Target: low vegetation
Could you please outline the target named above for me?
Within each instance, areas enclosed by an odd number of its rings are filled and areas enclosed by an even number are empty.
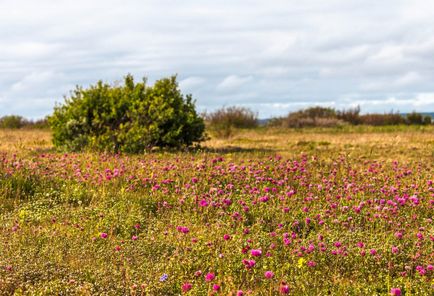
[[[26,130],[0,132],[0,294],[11,295],[325,295],[431,295],[434,283],[433,257],[434,147],[432,126],[410,126],[382,127],[351,126],[344,128],[242,130],[231,139],[212,139],[205,142],[202,149],[191,152],[156,152],[138,155],[96,153],[58,153],[49,145],[50,131],[38,131],[39,142]]]

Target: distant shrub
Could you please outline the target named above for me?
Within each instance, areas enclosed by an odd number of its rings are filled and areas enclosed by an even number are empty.
[[[357,125],[361,123],[360,115],[360,111],[361,111],[359,106],[356,106],[358,107],[347,109],[345,109],[341,111],[337,111],[336,114],[338,119],[342,120],[349,123],[353,125]]]
[[[131,75],[126,75],[123,85],[109,85],[101,81],[87,89],[79,87],[72,93],[70,98],[66,98],[64,105],[56,106],[53,114],[48,119],[53,132],[53,141],[55,146],[67,150],[75,151],[89,148],[94,149],[113,152],[119,151],[137,153],[156,146],[161,147],[178,147],[188,146],[203,140],[204,124],[203,119],[197,115],[191,95],[183,96],[180,91],[175,76],[158,80],[153,86],[146,86],[146,78],[140,83],[135,83]]]
[[[258,119],[257,114],[248,108],[235,106],[229,107],[224,107],[217,110],[211,113],[205,115],[205,119],[210,129],[219,137],[228,137],[232,135],[234,128],[254,128],[258,126]]]
[[[423,117],[423,124],[428,125],[432,123],[432,117],[428,115],[427,115]]]
[[[17,115],[8,115],[0,118],[0,128],[18,129],[24,127],[28,122],[24,117]]]
[[[424,123],[424,119],[422,115],[423,114],[418,113],[413,111],[412,113],[408,113],[406,116],[406,117],[408,124],[419,125],[425,124]]]
[[[332,127],[341,125],[345,122],[337,118],[337,113],[333,108],[323,107],[315,106],[317,107],[312,107],[302,110],[290,113],[285,117],[280,117],[271,119],[268,123],[268,126],[277,127],[289,127],[293,128],[312,127]]]
[[[253,128],[258,126],[258,121],[257,114],[248,108],[235,106],[229,107],[224,107],[217,110],[211,113],[205,115],[205,119],[210,126],[230,125],[236,128]]]
[[[377,113],[371,114],[360,115],[360,120],[362,124],[377,126],[392,125],[396,125],[405,124],[406,122],[405,118],[398,113],[396,113],[390,112],[392,113],[378,114]]]

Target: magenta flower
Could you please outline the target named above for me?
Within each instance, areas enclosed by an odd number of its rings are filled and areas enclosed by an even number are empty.
[[[138,236],[134,235],[132,237],[133,242],[134,240],[135,242],[138,238]]]
[[[223,236],[224,240],[230,240],[231,238],[232,237],[228,234],[226,234]]]
[[[213,273],[208,273],[207,275],[206,273],[205,280],[205,281],[209,282],[215,279],[215,274]]]
[[[213,285],[213,290],[216,291],[220,290],[220,286],[216,284]]]
[[[100,237],[104,239],[108,237],[108,234],[103,232],[103,233],[100,234]]]
[[[398,254],[399,252],[399,251],[398,247],[394,246],[392,246],[391,250],[393,254]]]
[[[192,284],[188,282],[187,282],[183,284],[182,287],[181,286],[183,292],[189,292],[187,291],[191,290],[192,286]]]
[[[184,233],[185,234],[189,233],[189,228],[187,227],[182,226],[178,226],[177,228],[178,232]]]
[[[394,296],[401,296],[401,292],[400,288],[391,288],[390,294]]]
[[[371,249],[370,252],[371,255],[376,255],[377,254],[377,250],[375,249]]]
[[[245,293],[241,290],[238,290],[236,294],[236,296],[243,296],[244,294]]]
[[[274,274],[272,271],[266,271],[264,274],[264,276],[268,279],[269,279],[273,278]]]
[[[262,253],[261,249],[252,249],[251,251],[251,255],[255,257],[258,257],[262,255]]]
[[[289,286],[287,285],[282,285],[280,288],[280,293],[283,294],[289,294]]]

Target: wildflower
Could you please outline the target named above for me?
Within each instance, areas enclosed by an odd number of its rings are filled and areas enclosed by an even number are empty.
[[[189,292],[187,291],[191,290],[192,286],[192,284],[188,282],[187,282],[183,284],[182,287],[181,286],[183,292]]]
[[[230,240],[231,238],[232,237],[228,234],[226,234],[223,236],[224,240]]]
[[[103,232],[103,233],[100,234],[100,237],[104,239],[108,237],[108,234]]]
[[[316,266],[316,262],[312,261],[310,261],[306,264],[310,267],[315,267]]]
[[[401,239],[402,239],[403,235],[402,232],[397,232],[394,234],[396,238]]]
[[[194,275],[197,277],[201,276],[202,275],[202,271],[201,270],[197,270],[199,271],[196,271]]]
[[[390,294],[396,296],[401,296],[401,290],[398,288],[391,288]]]
[[[132,237],[133,242],[134,240],[135,242],[138,238],[138,236],[134,235]]]
[[[371,249],[370,252],[371,255],[376,255],[377,254],[377,250],[375,249]]]
[[[215,274],[213,273],[208,273],[207,275],[206,273],[205,280],[205,281],[209,282],[215,279]]]
[[[300,258],[297,263],[297,267],[299,268],[303,267],[304,264],[306,260],[304,258]]]
[[[273,278],[274,274],[272,271],[266,271],[264,274],[264,276],[268,279],[269,279]]]
[[[281,285],[280,289],[280,293],[283,294],[289,294],[289,286],[285,284],[283,285]]]
[[[262,255],[262,253],[261,249],[252,249],[251,251],[251,255],[255,257],[258,257]]]
[[[159,279],[160,282],[163,282],[167,280],[168,279],[168,275],[164,273]]]
[[[220,286],[216,284],[213,285],[213,290],[216,291],[220,290]]]
[[[398,247],[394,246],[392,246],[391,250],[393,254],[398,254],[399,252],[399,251]]]

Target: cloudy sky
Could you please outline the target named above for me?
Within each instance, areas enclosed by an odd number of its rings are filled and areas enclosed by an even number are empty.
[[[169,0],[85,0],[37,0],[0,0],[0,115],[19,114],[32,118],[40,118],[50,113],[56,102],[63,102],[63,97],[77,85],[87,86],[101,79],[107,82],[119,81],[126,73],[131,73],[138,79],[146,75],[150,81],[177,73],[181,89],[185,93],[192,93],[199,110],[211,111],[221,106],[242,105],[257,111],[261,118],[282,114],[312,105],[332,106],[342,108],[359,105],[366,112],[402,111],[434,111],[434,0],[272,0],[268,1],[258,0]]]

